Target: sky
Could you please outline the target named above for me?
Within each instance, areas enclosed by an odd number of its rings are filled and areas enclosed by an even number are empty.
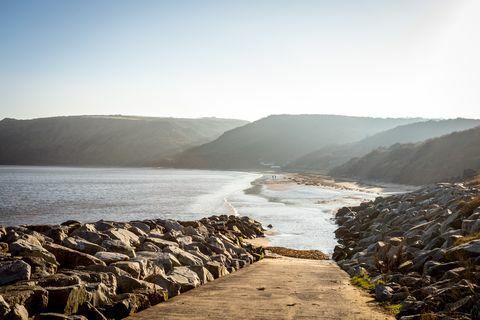
[[[114,114],[197,118],[210,116],[254,120],[273,114],[334,114],[383,117],[480,118],[480,0],[345,0],[327,1],[289,0],[203,1],[173,0],[169,1],[115,0],[42,0],[0,0],[0,119],[6,117],[23,119],[61,115]]]

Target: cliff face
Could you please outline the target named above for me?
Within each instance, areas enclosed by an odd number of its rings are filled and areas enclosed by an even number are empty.
[[[374,293],[377,300],[402,305],[399,316],[411,316],[429,313],[437,314],[430,318],[441,319],[479,319],[480,315],[480,228],[480,191],[479,187],[454,184],[440,184],[426,187],[414,192],[382,198],[354,207],[340,209],[336,215],[336,220],[339,226],[335,233],[339,243],[333,254],[334,260],[353,277],[353,281],[365,285]]]
[[[73,116],[23,120],[5,119],[0,122],[0,164],[19,164],[64,165],[151,165],[187,148],[214,140],[224,132],[247,123],[247,121],[211,118],[193,119],[158,118],[114,116]]]
[[[471,175],[480,170],[480,127],[455,133],[421,143],[415,144],[399,144],[386,148],[378,149],[360,158],[353,159],[342,165],[331,170],[330,175],[338,177],[353,177],[362,179],[416,185],[445,181],[451,179],[460,178],[465,175]]]
[[[272,165],[283,166],[302,155],[306,154],[328,145],[352,142],[376,133],[399,125],[418,121],[418,119],[391,119],[369,118],[323,115],[273,115],[227,132],[216,140],[201,146],[192,148],[175,157],[174,166],[194,168],[233,169],[261,169]]]
[[[470,119],[452,119],[448,120],[438,120],[422,121],[399,126],[373,135],[357,142],[341,145],[328,146],[299,158],[288,165],[288,168],[294,170],[313,170],[326,173],[336,167],[345,163],[352,158],[364,156],[370,152],[380,147],[387,147],[399,143],[416,143],[448,134],[458,131],[462,131],[470,129],[480,125],[480,120]]]

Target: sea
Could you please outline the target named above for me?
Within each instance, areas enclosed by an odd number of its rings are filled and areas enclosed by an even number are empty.
[[[268,173],[250,172],[169,169],[159,168],[96,168],[29,166],[0,166],[0,225],[10,226],[24,224],[57,224],[71,219],[85,222],[102,220],[126,221],[156,218],[186,220],[196,220],[206,216],[226,214],[230,215],[249,216],[261,222],[265,227],[271,225],[268,238],[271,245],[302,249],[317,249],[331,254],[336,243],[334,232],[336,228],[333,217],[339,207],[355,205],[382,195],[375,192],[337,189],[328,187],[298,185],[291,183],[277,185],[270,180],[283,178]],[[254,193],[244,191],[262,181],[271,183],[262,184]]]

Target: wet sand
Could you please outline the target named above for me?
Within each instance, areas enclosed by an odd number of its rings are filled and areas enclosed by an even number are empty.
[[[323,175],[311,173],[283,173],[277,175],[273,178],[274,175],[266,174],[261,178],[257,180],[255,184],[263,185],[272,190],[284,190],[293,184],[311,186],[341,190],[347,190],[379,194],[386,193],[391,193],[411,191],[419,187],[413,186],[399,185],[393,184],[372,182],[364,181],[342,180]]]

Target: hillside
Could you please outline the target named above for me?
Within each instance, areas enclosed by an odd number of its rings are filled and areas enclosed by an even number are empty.
[[[208,142],[215,139],[224,132],[247,123],[242,120],[221,119],[213,118],[189,119],[112,116],[69,116],[27,120],[3,119],[0,123],[0,164],[43,165],[150,165],[155,164],[161,159],[169,157],[190,147]]]
[[[355,157],[361,157],[380,147],[387,147],[397,143],[415,143],[442,136],[453,132],[467,130],[480,125],[480,120],[472,119],[451,119],[447,120],[434,120],[418,122],[399,126],[376,134],[357,142],[341,145],[329,146],[313,152],[302,157],[290,163],[286,168],[290,170],[301,171],[306,171],[311,170],[326,173],[333,168],[345,163],[349,160]]]
[[[418,119],[390,119],[354,117],[327,115],[272,115],[241,127],[228,131],[215,141],[190,149],[176,157],[172,166],[194,168],[225,169],[261,169],[273,165],[283,166],[298,157],[328,145],[339,144],[351,142],[364,138],[375,133],[401,125],[418,121]]]
[[[455,133],[416,144],[397,144],[387,148],[380,148],[360,158],[356,158],[330,171],[331,176],[346,177],[414,185],[427,184],[462,177],[465,170],[480,170],[480,127]]]

